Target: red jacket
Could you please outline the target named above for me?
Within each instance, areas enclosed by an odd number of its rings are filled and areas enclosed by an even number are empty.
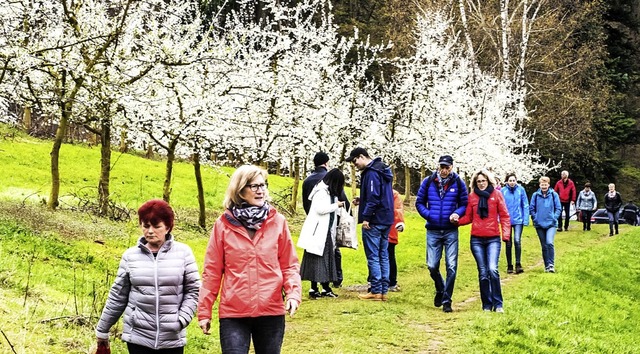
[[[502,194],[499,190],[494,190],[490,195],[488,201],[488,217],[483,219],[478,214],[478,210],[479,196],[473,191],[469,196],[466,212],[459,220],[459,225],[472,224],[471,229],[471,235],[478,237],[493,237],[502,235],[502,240],[506,241],[510,240],[511,226],[507,207]]]
[[[402,200],[401,200],[399,192],[393,189],[394,213],[394,222],[390,230],[388,238],[389,243],[398,244],[398,231],[396,227],[399,223],[404,227],[404,217]]]
[[[211,319],[213,305],[220,291],[219,310],[219,318],[234,318],[285,315],[285,308],[283,298],[283,289],[287,299],[295,299],[300,305],[301,299],[301,279],[299,273],[299,264],[286,219],[272,207],[261,228],[255,234],[253,241],[246,230],[228,210],[221,215],[214,225],[206,251],[203,272],[202,287],[200,288],[197,312],[198,320]]]
[[[570,202],[575,202],[577,198],[577,193],[574,182],[568,177],[566,187],[561,178],[555,185],[554,189],[559,196],[560,201],[565,203]]]

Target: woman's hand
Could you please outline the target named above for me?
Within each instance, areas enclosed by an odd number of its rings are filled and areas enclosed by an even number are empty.
[[[209,335],[210,333],[211,320],[209,319],[203,319],[198,322],[199,326],[202,330],[205,335]]]
[[[289,312],[290,316],[293,317],[298,307],[299,306],[297,301],[292,299],[288,299],[286,303],[286,305],[285,310]]]

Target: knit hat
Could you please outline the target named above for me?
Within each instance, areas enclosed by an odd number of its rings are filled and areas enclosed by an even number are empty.
[[[324,164],[328,162],[329,161],[329,157],[326,153],[322,152],[317,152],[313,158],[314,164],[316,167]]]

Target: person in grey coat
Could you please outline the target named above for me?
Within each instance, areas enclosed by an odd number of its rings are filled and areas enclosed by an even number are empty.
[[[151,200],[142,205],[138,210],[139,222],[143,235],[139,240],[137,246],[127,249],[122,256],[116,278],[110,290],[109,295],[96,328],[98,346],[109,346],[109,331],[124,312],[124,322],[122,338],[131,354],[148,353],[183,354],[186,343],[186,328],[191,321],[196,311],[200,281],[199,271],[192,250],[188,245],[175,241],[170,233],[174,222],[174,214],[169,204],[161,200]]]
[[[584,186],[584,188],[579,194],[577,199],[576,206],[580,213],[581,219],[583,223],[583,231],[591,231],[591,218],[593,214],[597,208],[597,199],[594,192],[591,191],[591,183],[587,182]]]

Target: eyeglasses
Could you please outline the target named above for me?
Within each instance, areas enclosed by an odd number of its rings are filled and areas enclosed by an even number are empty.
[[[446,170],[451,168],[453,166],[449,165],[440,165],[440,169],[442,169]]]
[[[260,189],[264,191],[265,190],[268,188],[268,184],[267,182],[260,184],[249,184],[244,187],[249,187],[251,191],[256,192]]]
[[[482,180],[478,179],[475,181],[478,183],[484,183],[488,181],[485,179]]]

